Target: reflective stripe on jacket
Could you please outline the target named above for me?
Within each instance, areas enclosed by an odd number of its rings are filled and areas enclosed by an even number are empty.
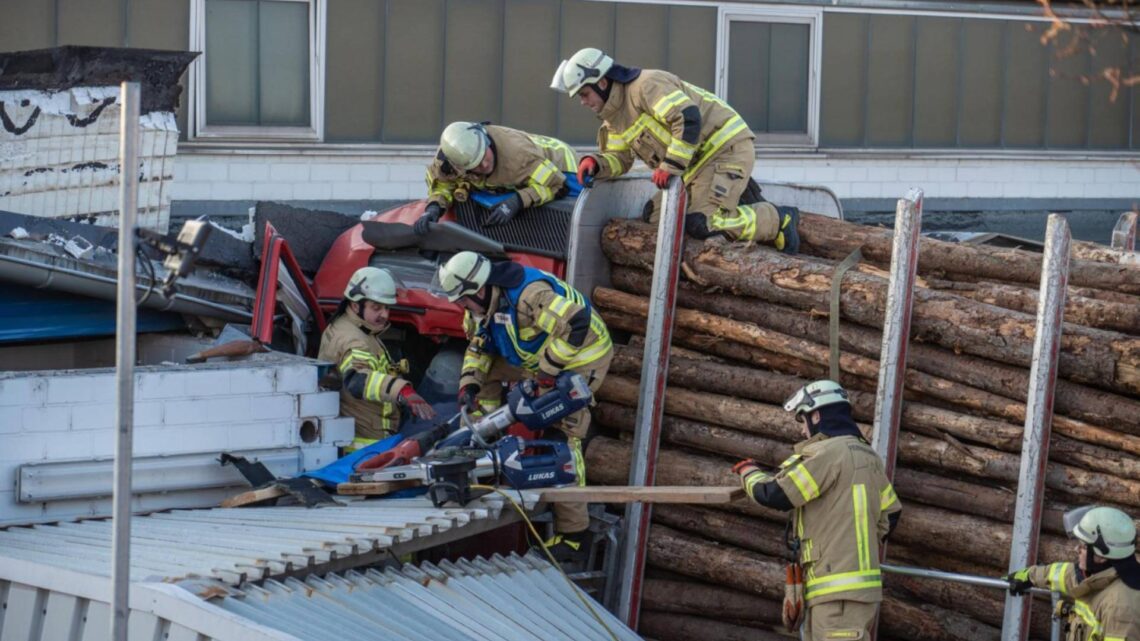
[[[1067,641],[1109,641],[1140,640],[1140,590],[1129,588],[1117,575],[1116,570],[1111,568],[1087,577],[1082,577],[1078,568],[1072,563],[1065,562],[1030,567],[1029,579],[1033,585],[1060,593],[1059,614],[1066,620],[1067,630],[1065,637]]]

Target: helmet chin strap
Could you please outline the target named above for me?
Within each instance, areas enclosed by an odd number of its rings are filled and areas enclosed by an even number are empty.
[[[1099,562],[1095,560],[1097,553],[1093,544],[1085,544],[1084,548],[1085,560],[1085,565],[1087,569],[1087,574],[1091,576],[1108,569],[1112,566],[1110,561],[1102,558]]]
[[[371,334],[379,334],[386,330],[392,324],[388,320],[381,324],[368,322],[364,316],[364,300],[359,301],[355,301],[350,304],[350,308],[360,321],[360,328]]]

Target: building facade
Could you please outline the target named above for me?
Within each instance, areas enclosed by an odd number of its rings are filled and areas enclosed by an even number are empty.
[[[889,0],[766,3],[729,1],[453,0],[5,0],[6,18],[0,22],[0,49],[17,50],[76,44],[202,51],[186,76],[178,123],[181,132],[172,190],[175,206],[240,204],[255,200],[310,201],[402,200],[425,196],[424,169],[444,125],[454,120],[486,120],[561,138],[585,149],[593,146],[598,122],[586,108],[547,87],[558,62],[583,46],[599,46],[628,66],[664,68],[729,100],[757,133],[757,179],[827,185],[849,206],[886,207],[913,186],[925,188],[928,205],[954,209],[1128,209],[1140,195],[1140,106],[1136,88],[1113,89],[1105,70],[1129,74],[1138,46],[1113,29],[1095,30],[1090,42],[1071,49],[1041,42],[1049,25],[1035,3],[893,2]]]

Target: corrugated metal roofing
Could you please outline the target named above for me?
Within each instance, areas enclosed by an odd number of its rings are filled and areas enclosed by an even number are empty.
[[[342,570],[378,560],[390,550],[399,554],[474,535],[516,520],[518,515],[500,496],[490,494],[463,507],[434,508],[425,498],[356,500],[344,506],[313,509],[302,507],[224,508],[173,511],[134,517],[131,522],[131,580],[169,581],[190,577],[211,577],[233,585],[248,581],[308,572]],[[109,576],[111,565],[111,520],[104,519],[10,528],[0,532],[0,556],[60,567],[92,575]],[[525,508],[533,508],[535,494],[525,494]]]
[[[209,600],[215,605],[255,623],[310,641],[376,640],[427,641],[523,640],[530,641],[635,641],[641,638],[561,575],[557,569],[535,555],[502,557],[497,555],[489,559],[406,566],[400,570],[353,572],[321,578],[311,574],[303,581],[291,578],[233,590],[231,596]]]

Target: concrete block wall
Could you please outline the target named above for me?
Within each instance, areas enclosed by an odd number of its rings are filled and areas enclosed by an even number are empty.
[[[831,188],[839,198],[900,198],[911,187],[923,187],[927,198],[1040,198],[1140,199],[1140,167],[1129,159],[1104,156],[1053,157],[1032,155],[962,154],[941,156],[914,154],[822,152],[814,153],[761,153],[753,173],[760,180],[822,185]],[[183,145],[175,165],[174,200],[389,200],[425,198],[424,172],[432,150],[380,151],[346,155],[327,147],[306,152],[230,151],[223,153]]]
[[[352,420],[339,418],[339,394],[318,389],[318,363],[309,359],[273,353],[260,360],[189,366],[149,366],[136,369],[134,451],[135,457],[290,448],[296,450],[296,465],[281,472],[291,475],[325,465],[337,458],[337,447],[352,441],[354,428]],[[33,504],[18,503],[16,495],[16,477],[19,466],[31,462],[88,460],[113,457],[115,446],[116,383],[113,369],[6,372],[0,375],[0,523],[26,522],[90,514],[110,514],[110,499],[65,500]],[[233,490],[210,490],[136,496],[135,509],[214,505]]]

